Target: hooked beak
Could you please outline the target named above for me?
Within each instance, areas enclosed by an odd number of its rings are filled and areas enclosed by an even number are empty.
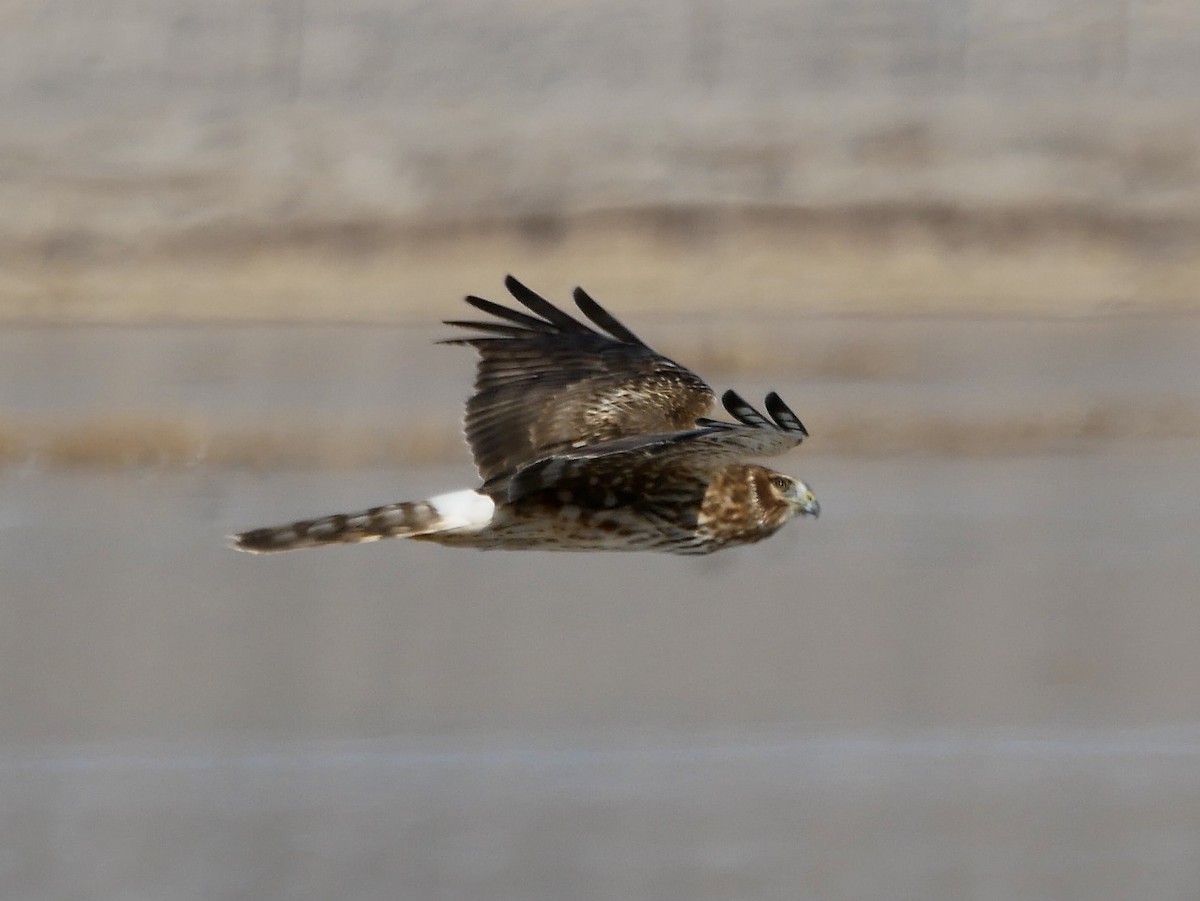
[[[803,495],[799,496],[794,503],[800,513],[815,518],[819,518],[820,512],[820,505],[815,496],[811,491],[806,491]]]

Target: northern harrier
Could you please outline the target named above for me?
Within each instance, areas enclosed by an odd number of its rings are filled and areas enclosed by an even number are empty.
[[[730,390],[721,399],[736,424],[705,418],[715,395],[697,375],[652,350],[580,288],[574,291],[575,304],[595,329],[563,312],[510,276],[505,287],[528,312],[520,312],[472,295],[465,302],[495,320],[446,322],[478,333],[442,343],[470,345],[480,354],[474,393],[466,407],[465,430],[482,482],[481,488],[244,532],[232,538],[236,549],[258,553],[400,536],[480,549],[649,550],[698,555],[767,538],[795,515],[818,516],[819,503],[805,483],[743,460],[744,456],[779,455],[798,445],[808,432],[775,392],[765,398],[766,417]]]

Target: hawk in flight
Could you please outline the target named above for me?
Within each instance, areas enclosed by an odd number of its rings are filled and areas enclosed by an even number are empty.
[[[465,431],[482,483],[479,488],[244,532],[232,537],[235,548],[255,553],[404,537],[479,549],[650,550],[700,555],[768,538],[795,515],[818,516],[820,507],[811,489],[796,479],[744,461],[747,456],[779,455],[799,445],[808,432],[775,392],[765,398],[767,417],[729,390],[721,401],[736,423],[705,418],[715,400],[712,390],[696,374],[652,350],[579,287],[573,299],[590,326],[567,314],[510,276],[505,285],[525,312],[470,295],[465,301],[491,320],[446,322],[475,334],[442,342],[471,346],[480,354],[474,393],[466,406]]]

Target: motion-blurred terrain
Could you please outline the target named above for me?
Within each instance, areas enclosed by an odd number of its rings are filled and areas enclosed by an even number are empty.
[[[1200,15],[1181,0],[1001,4],[862,0],[632,3],[128,2],[0,4],[0,758],[0,896],[17,898],[447,898],[1194,899],[1200,886],[1200,504],[1200,98]],[[433,346],[468,292],[499,299],[506,271],[559,301],[579,282],[655,348],[750,397],[777,388],[805,419],[813,438],[777,466],[814,484],[824,513],[759,546],[706,558],[477,553],[395,542],[256,559],[226,549],[231,530],[464,487],[475,479],[458,428],[473,364],[467,350]]]
[[[0,12],[0,108],[5,124],[0,137],[0,315],[57,321],[169,318],[427,319],[454,295],[488,285],[509,268],[556,287],[584,278],[597,293],[651,309],[778,308],[823,311],[1078,311],[1196,306],[1200,190],[1200,14],[1185,0],[1017,3],[851,0],[557,4],[536,0],[439,4],[278,0],[259,4],[186,0],[156,3],[10,2]]]

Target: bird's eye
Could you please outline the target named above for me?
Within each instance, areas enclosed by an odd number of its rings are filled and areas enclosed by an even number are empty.
[[[771,479],[772,485],[780,491],[786,491],[790,486],[790,480],[782,476],[776,476]]]

